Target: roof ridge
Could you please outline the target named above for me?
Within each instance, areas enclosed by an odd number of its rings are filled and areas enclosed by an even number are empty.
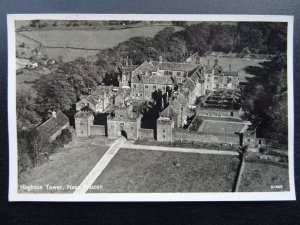
[[[56,117],[51,116],[50,118],[43,123],[37,127],[37,129],[43,126],[47,123],[53,119],[57,119],[57,117],[60,113],[61,114],[66,117],[68,117],[61,111],[60,111],[56,113]]]

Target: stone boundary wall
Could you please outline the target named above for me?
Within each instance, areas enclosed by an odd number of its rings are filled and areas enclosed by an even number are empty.
[[[152,129],[139,128],[138,134],[138,138],[143,139],[154,139],[154,130]]]
[[[105,136],[106,134],[105,129],[105,125],[92,125],[90,126],[91,134],[92,135],[96,135]]]
[[[178,129],[174,129],[173,132],[173,140],[176,141],[184,140],[188,141],[192,141],[210,143],[221,143],[232,144],[236,145],[239,144],[239,135],[228,135],[213,133],[201,133],[193,131],[187,131]]]

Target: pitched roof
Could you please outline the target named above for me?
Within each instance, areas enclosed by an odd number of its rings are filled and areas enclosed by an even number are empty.
[[[86,99],[88,102],[96,106],[98,103],[97,99],[95,99],[95,97],[91,95],[89,95]]]
[[[58,131],[64,126],[69,123],[69,119],[65,114],[60,111],[56,115],[56,117],[52,117],[46,121],[38,127],[37,128],[37,132],[42,136],[46,138],[48,138]]]
[[[196,85],[194,81],[190,78],[188,78],[184,83],[182,86],[186,88],[188,88],[189,91],[193,91],[195,89]]]
[[[157,84],[170,85],[174,84],[175,80],[170,76],[166,76],[148,75],[143,75],[145,76],[137,75],[136,74],[132,76],[132,83],[137,83],[142,82],[146,84]]]
[[[145,74],[146,70],[148,72],[157,71],[157,69],[161,70],[178,71],[183,71],[190,72],[194,70],[200,66],[199,64],[189,63],[183,63],[171,62],[167,62],[149,61],[151,62],[146,61],[143,63],[138,67],[134,70],[133,69],[133,74]]]
[[[173,118],[178,116],[178,112],[177,114],[171,106],[169,106],[163,110],[160,114],[160,116]]]
[[[152,62],[158,64],[158,68],[161,70],[178,71],[184,71],[189,72],[194,70],[200,66],[199,64],[190,63],[186,63],[168,62],[160,62],[162,63],[156,62]]]

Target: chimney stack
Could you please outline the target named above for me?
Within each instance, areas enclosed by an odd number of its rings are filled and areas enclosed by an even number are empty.
[[[200,57],[198,55],[196,58],[196,64],[200,64]]]
[[[52,117],[55,118],[57,117],[57,115],[55,111],[52,112]]]
[[[218,59],[215,59],[215,64],[213,65],[217,66],[218,64]]]
[[[208,58],[207,64],[209,67],[209,60]]]
[[[159,63],[162,63],[162,56],[160,54],[159,59]]]

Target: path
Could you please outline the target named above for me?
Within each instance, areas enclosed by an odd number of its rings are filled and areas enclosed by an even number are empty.
[[[123,148],[135,149],[144,150],[163,151],[173,152],[192,153],[211,154],[225,155],[229,155],[238,156],[239,154],[238,152],[230,151],[215,150],[201,149],[187,148],[175,147],[157,146],[141,145],[137,145],[126,142],[122,147]]]
[[[114,156],[116,155],[119,149],[123,144],[126,140],[124,137],[121,137],[116,140],[102,157],[94,167],[85,178],[75,191],[74,194],[83,194],[87,192],[88,190],[106,167]]]

